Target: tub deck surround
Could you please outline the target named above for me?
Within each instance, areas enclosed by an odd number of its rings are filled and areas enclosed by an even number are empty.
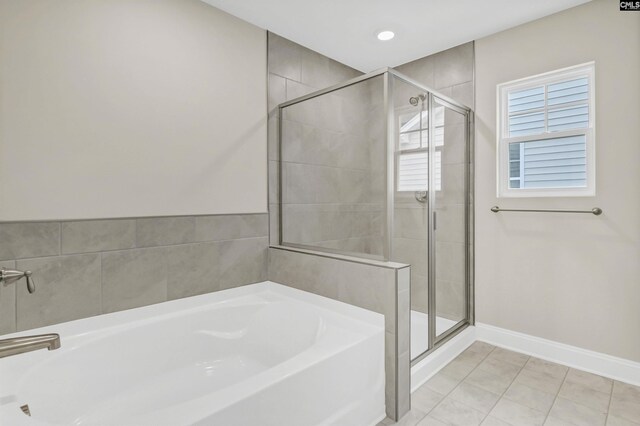
[[[269,252],[269,280],[275,282],[344,302],[383,314],[385,318],[385,362],[386,384],[385,392],[387,416],[394,419],[401,418],[410,408],[410,321],[409,317],[410,293],[409,285],[410,277],[410,268],[406,265],[390,262],[383,262],[281,247],[270,247]]]
[[[266,213],[258,214],[243,214],[91,220],[52,222],[26,222],[0,223],[0,266],[32,270],[37,289],[34,294],[28,294],[24,284],[0,287],[0,334],[9,333],[195,295],[262,281],[266,279],[268,235],[268,218]]]
[[[182,425],[207,424],[234,425],[374,425],[384,417],[384,317],[376,313],[271,282],[264,282],[237,288],[32,330],[32,334],[54,332],[61,334],[62,348],[54,352],[36,351],[0,360],[0,419],[11,425],[54,424]],[[26,417],[19,408],[28,403],[32,417]]]

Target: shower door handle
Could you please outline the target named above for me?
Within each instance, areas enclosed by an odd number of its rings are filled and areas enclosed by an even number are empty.
[[[436,230],[437,228],[437,216],[435,210],[433,213],[433,229]]]

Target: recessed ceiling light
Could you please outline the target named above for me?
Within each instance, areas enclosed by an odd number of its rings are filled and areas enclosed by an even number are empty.
[[[384,30],[377,33],[377,38],[382,41],[387,41],[393,39],[395,35],[393,31],[388,30]]]

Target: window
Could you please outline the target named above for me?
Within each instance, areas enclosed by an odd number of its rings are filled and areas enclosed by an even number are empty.
[[[399,139],[397,173],[397,191],[419,192],[428,190],[428,111],[422,111],[417,113],[413,110],[404,114],[399,114]],[[441,190],[441,156],[444,143],[444,107],[435,107],[434,112],[434,141],[435,145],[434,162],[434,184],[436,192]]]
[[[498,197],[509,197],[591,196],[595,195],[595,148],[594,63],[589,63],[498,85]]]

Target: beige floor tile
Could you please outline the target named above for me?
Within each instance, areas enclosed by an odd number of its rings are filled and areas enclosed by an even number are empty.
[[[567,381],[565,381],[561,387],[558,395],[564,398],[585,406],[599,411],[606,414],[608,411],[610,400],[610,394],[598,391],[580,384]]]
[[[558,396],[548,416],[579,426],[601,426],[605,425],[606,414],[602,413],[598,411],[573,402]]]
[[[440,372],[439,372],[425,383],[424,387],[425,386],[433,391],[445,395],[452,391],[460,382],[460,380],[451,377]]]
[[[414,392],[412,394],[412,406],[418,409],[427,413],[433,409],[445,396],[432,390],[425,385],[423,385]]]
[[[488,416],[481,424],[481,426],[515,426],[511,424],[499,419],[492,416]]]
[[[492,346],[482,342],[476,342],[411,395],[413,410],[397,424],[403,426],[440,426],[444,425],[523,426],[534,425],[557,426],[640,426],[640,387],[627,384],[544,360]],[[380,426],[396,424],[388,421]]]
[[[514,381],[544,392],[556,394],[560,388],[563,381],[563,376],[553,376],[533,370],[522,369]]]
[[[568,367],[559,364],[533,357],[530,357],[526,364],[525,364],[524,368],[547,374],[554,376],[563,376],[567,373]]]
[[[456,360],[465,361],[477,365],[485,359],[488,355],[487,353],[479,351],[475,351],[468,349],[459,354]]]
[[[427,416],[421,420],[417,425],[418,426],[448,426],[444,423],[430,416]]]
[[[489,354],[488,358],[509,363],[520,367],[524,366],[528,362],[529,356],[524,354],[508,350],[503,348],[497,347]]]
[[[423,411],[416,409],[412,409],[397,422],[393,422],[393,420],[387,418],[378,425],[382,426],[415,426],[427,415]]]
[[[512,381],[509,377],[501,376],[480,369],[476,369],[466,377],[464,381],[481,388],[497,394],[501,394],[508,388]]]
[[[614,382],[610,406],[610,414],[618,418],[640,423],[640,387],[635,386],[616,381]]]
[[[434,418],[446,424],[454,426],[478,426],[486,415],[466,405],[449,398],[445,398],[429,415]]]
[[[626,399],[630,401],[634,401],[640,404],[640,387],[625,383],[617,381],[615,381],[613,389],[613,398],[619,398]]]
[[[548,413],[555,399],[555,394],[545,392],[528,386],[521,383],[514,382],[505,393],[503,397],[517,403],[543,412]]]
[[[566,422],[566,421],[550,416],[545,420],[544,426],[575,426],[574,424]]]
[[[512,380],[517,376],[521,369],[521,366],[518,366],[505,361],[500,360],[490,357],[495,351],[481,363],[479,364],[477,368],[500,376],[503,376]]]
[[[490,415],[514,425],[521,426],[542,426],[546,417],[546,413],[533,409],[509,400],[502,398],[496,405],[491,412]]]
[[[462,359],[456,358],[444,367],[441,371],[442,373],[447,375],[447,376],[461,380],[469,374],[475,368],[476,368],[480,361],[477,362],[472,360],[466,359]]]
[[[493,407],[500,398],[500,395],[490,392],[486,390],[465,382],[463,382],[450,393],[448,397],[486,414],[490,412]]]
[[[609,409],[610,414],[616,417],[636,422],[640,421],[640,402],[635,402],[629,399],[623,399],[616,396],[612,397]]]
[[[566,379],[568,382],[580,384],[587,387],[606,393],[610,393],[612,391],[612,387],[613,381],[610,379],[601,376],[586,372],[574,369],[569,369]]]
[[[636,423],[629,420],[625,419],[609,414],[607,418],[606,425],[607,426],[636,426],[640,425],[640,423]]]
[[[480,341],[476,341],[471,345],[467,349],[467,351],[470,351],[487,355],[496,348],[496,347],[488,343]]]

